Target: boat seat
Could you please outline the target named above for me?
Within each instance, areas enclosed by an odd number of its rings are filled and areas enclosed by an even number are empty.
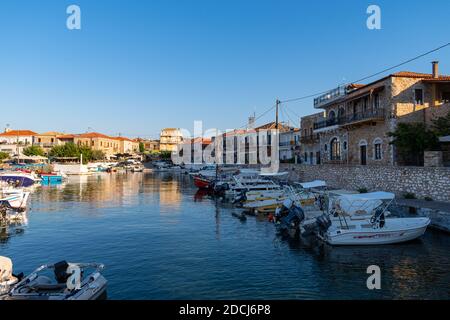
[[[15,278],[12,273],[13,271],[13,266],[12,261],[11,259],[6,257],[0,256],[0,282],[8,282]]]

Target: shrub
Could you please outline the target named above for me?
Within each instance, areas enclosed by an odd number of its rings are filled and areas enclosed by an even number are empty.
[[[404,199],[417,199],[416,195],[413,193],[409,192],[404,194]]]
[[[29,146],[23,150],[23,154],[26,156],[44,156],[45,154],[44,150],[39,146]]]
[[[423,198],[425,199],[423,200],[428,201],[433,201],[433,199],[431,197],[427,196]]]
[[[364,188],[360,188],[359,187],[358,192],[362,194],[368,193],[368,189],[363,187]]]

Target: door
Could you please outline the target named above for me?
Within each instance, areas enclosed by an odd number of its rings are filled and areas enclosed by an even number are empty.
[[[367,165],[367,146],[363,145],[365,146],[360,146],[360,153],[361,165]]]
[[[316,164],[319,165],[321,164],[320,152],[316,152]]]

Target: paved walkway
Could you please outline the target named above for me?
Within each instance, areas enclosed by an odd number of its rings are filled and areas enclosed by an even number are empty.
[[[402,205],[411,207],[420,208],[425,208],[442,211],[446,212],[450,212],[450,203],[446,202],[430,201],[415,199],[396,199],[395,201],[398,205]]]

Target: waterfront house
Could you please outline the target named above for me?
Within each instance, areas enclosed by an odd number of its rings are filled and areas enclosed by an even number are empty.
[[[319,133],[314,133],[314,124],[323,120],[323,112],[310,115],[301,118],[300,130],[301,134],[300,143],[301,141],[300,151],[301,163],[309,165],[316,165],[321,163],[321,157],[319,139]]]
[[[88,146],[94,150],[98,150],[103,152],[107,158],[111,158],[117,154],[121,153],[120,147],[121,143],[118,139],[100,133],[94,132],[79,134],[74,136],[74,143],[80,146]]]
[[[396,153],[388,133],[394,131],[398,123],[420,122],[430,125],[432,120],[450,111],[450,76],[439,75],[438,62],[433,62],[433,72],[429,74],[410,72],[400,72],[389,75],[366,85],[356,84],[337,88],[319,97],[314,100],[314,108],[323,110],[322,117],[318,116],[313,125],[312,135],[306,118],[302,118],[302,130],[306,129],[303,134],[304,143],[310,137],[309,150],[304,146],[304,161],[314,163],[369,165],[391,165],[402,164],[403,160]],[[311,153],[316,154],[316,159],[311,161]]]
[[[55,146],[60,144],[60,140],[58,138],[59,136],[63,136],[65,134],[53,131],[49,131],[51,132],[47,132],[40,134],[36,134],[34,137],[34,143],[32,144],[40,146],[45,152],[47,152],[52,148]]]
[[[135,140],[132,140],[128,138],[119,136],[121,137],[115,137],[114,139],[118,141],[119,145],[118,149],[120,154],[130,154],[128,155],[134,154],[139,152],[139,142]]]
[[[174,128],[166,128],[162,130],[161,129],[160,138],[160,151],[165,152],[172,152],[177,151],[178,145],[182,143],[183,141],[183,137],[180,129]]]
[[[12,130],[8,128],[2,133],[0,133],[0,151],[7,153],[11,155],[17,155],[22,153],[24,148],[32,144],[34,140],[35,132],[28,130]]]
[[[284,162],[290,161],[294,162],[299,154],[301,134],[300,129],[296,128],[291,128],[291,129],[281,132],[279,138],[279,146],[280,160]]]
[[[36,134],[36,133],[30,130],[12,130],[8,128],[2,133],[0,133],[0,143],[3,144],[10,144],[29,145],[33,144],[34,138]]]

